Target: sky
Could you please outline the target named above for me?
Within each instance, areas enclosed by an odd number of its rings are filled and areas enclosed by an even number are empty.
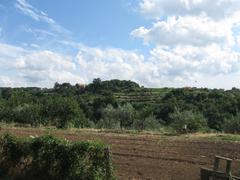
[[[55,82],[61,83],[66,82],[84,84],[90,83],[95,78],[101,78],[102,80],[117,79],[134,81],[146,87],[201,87],[230,89],[234,87],[240,88],[240,0],[100,0],[70,0],[66,1],[54,0],[0,0],[0,87],[27,87],[31,86],[44,87],[53,87]]]

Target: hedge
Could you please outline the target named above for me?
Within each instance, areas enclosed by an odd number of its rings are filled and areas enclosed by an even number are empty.
[[[0,179],[19,179],[52,180],[107,180],[114,179],[112,172],[112,166],[109,151],[106,145],[100,142],[89,141],[75,142],[71,142],[48,135],[34,138],[18,138],[8,134],[6,134],[0,137]]]

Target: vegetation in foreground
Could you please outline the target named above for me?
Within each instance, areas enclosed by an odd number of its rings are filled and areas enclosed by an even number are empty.
[[[163,128],[180,133],[204,131],[215,132],[240,133],[240,90],[235,88],[231,90],[196,88],[148,88],[141,87],[137,83],[130,81],[111,80],[109,81],[101,81],[101,79],[94,79],[93,82],[87,85],[72,85],[68,83],[60,84],[56,83],[53,88],[38,88],[34,87],[30,88],[0,88],[0,121],[4,123],[10,123],[27,124],[35,127],[44,126],[55,126],[58,128],[86,128],[84,127],[98,128],[134,130],[141,131],[145,130],[158,131]]]
[[[87,141],[83,142],[70,142],[47,135],[46,136],[24,139],[17,138],[8,134],[5,135],[0,138],[0,178],[7,179],[44,179],[48,180],[67,179],[75,180],[73,179],[97,180],[114,179],[112,171],[112,167],[108,149],[104,144],[97,142],[91,142]]]
[[[41,135],[47,133],[59,137],[63,137],[73,141],[77,140],[98,139],[111,145],[111,151],[115,169],[114,174],[118,179],[129,179],[136,178],[144,179],[148,178],[153,179],[159,179],[159,177],[167,177],[167,179],[180,179],[185,180],[186,176],[193,180],[199,177],[199,167],[211,167],[214,155],[219,155],[228,157],[236,160],[232,167],[233,167],[233,175],[239,175],[239,162],[240,156],[239,151],[240,147],[240,143],[225,142],[220,139],[215,139],[215,137],[226,136],[228,134],[212,133],[191,133],[178,136],[167,136],[156,132],[156,136],[154,132],[140,132],[134,131],[135,134],[125,134],[126,131],[130,133],[133,131],[131,130],[110,130],[110,131],[115,133],[109,133],[109,130],[91,129],[60,129],[45,127],[38,128],[2,127],[0,133],[8,132],[18,136],[25,137]]]

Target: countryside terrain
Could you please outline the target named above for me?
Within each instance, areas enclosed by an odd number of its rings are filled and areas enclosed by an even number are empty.
[[[54,88],[40,88],[36,87],[16,88],[0,87],[0,122],[9,124],[10,123],[24,124],[36,127],[41,126],[54,126],[58,128],[93,128],[139,130],[137,131],[150,130],[158,131],[163,128],[169,131],[180,133],[205,131],[206,132],[215,132],[240,133],[240,90],[234,87],[230,90],[187,87],[183,88],[146,88],[132,81],[120,80],[115,79],[104,81],[98,78],[86,85],[80,84],[71,85],[70,83],[62,83],[64,84],[55,83]]]
[[[80,140],[99,140],[109,144],[111,148],[113,163],[115,167],[115,174],[117,179],[124,180],[172,180],[200,180],[200,168],[205,167],[212,168],[214,155],[219,155],[228,157],[234,159],[233,166],[233,175],[240,175],[240,137],[236,135],[237,136],[218,134],[197,134],[177,136],[169,136],[161,134],[137,133],[139,134],[124,133],[120,133],[96,130],[90,130],[86,129],[82,130],[59,130],[27,128],[16,128],[2,127],[1,134],[6,133],[7,132],[21,137],[36,136],[42,135],[47,133],[73,141]]]
[[[235,134],[240,134],[240,90],[236,88],[229,90],[187,87],[183,88],[145,88],[132,81],[113,80],[103,81],[99,78],[86,85],[65,83],[61,84],[55,83],[54,88],[40,88],[36,87],[20,88],[12,88],[4,87],[0,88],[0,118],[1,134],[8,132],[14,135],[22,137],[37,136],[49,133],[72,141],[83,140],[98,140],[102,141],[110,146],[117,179],[124,180],[195,180],[200,179],[200,167],[212,168],[215,154],[234,159],[233,168],[233,175],[240,175],[240,136]]]
[[[240,0],[89,0],[74,0],[68,1],[52,0],[0,0],[0,180],[207,180],[240,180]]]

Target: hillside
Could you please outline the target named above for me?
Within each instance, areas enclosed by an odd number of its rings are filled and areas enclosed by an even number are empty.
[[[29,124],[32,126],[55,126],[59,128],[63,128],[74,127],[79,128],[88,127],[114,129],[156,130],[157,131],[161,128],[169,129],[175,132],[181,133],[203,131],[223,131],[231,133],[240,133],[240,90],[235,88],[230,90],[199,88],[146,88],[132,81],[120,80],[115,79],[107,81],[103,81],[100,79],[94,79],[92,83],[86,85],[63,83],[64,84],[55,83],[54,88],[39,88],[35,87],[19,88],[0,88],[0,121],[7,123]]]

